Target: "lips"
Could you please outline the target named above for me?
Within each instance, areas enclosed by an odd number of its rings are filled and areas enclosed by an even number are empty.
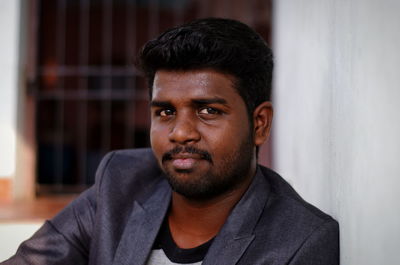
[[[200,160],[201,160],[201,156],[194,154],[189,154],[182,153],[174,155],[173,155],[171,161],[172,159],[172,165],[177,169],[185,170],[193,168],[196,162]]]
[[[173,159],[172,161],[172,164],[175,168],[183,170],[187,170],[193,168],[194,164],[196,163],[196,159],[190,158],[181,158],[177,159]]]
[[[177,170],[190,170],[194,168],[197,164],[203,161],[206,161],[212,164],[213,162],[211,156],[207,151],[195,148],[191,146],[185,147],[177,147],[165,153],[162,157],[162,163],[170,163]]]

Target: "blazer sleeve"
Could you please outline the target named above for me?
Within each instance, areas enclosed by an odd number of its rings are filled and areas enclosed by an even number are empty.
[[[1,264],[7,265],[22,264],[44,265],[51,264],[86,264],[90,243],[90,237],[94,215],[94,210],[89,198],[94,190],[89,189],[69,205],[54,218],[50,221],[46,221],[42,227],[29,239],[23,242],[19,247],[15,255]]]
[[[112,156],[112,152],[102,160],[96,174],[96,184],[84,192],[76,199],[52,219],[45,222],[43,226],[29,239],[23,242],[19,247],[15,255],[0,264],[7,265],[51,265],[71,265],[88,264],[88,259],[92,235],[95,223],[96,209],[97,187],[101,181],[104,170]]]
[[[289,265],[339,265],[339,231],[338,222],[332,220],[325,223],[315,230],[302,245],[293,257],[289,263]]]

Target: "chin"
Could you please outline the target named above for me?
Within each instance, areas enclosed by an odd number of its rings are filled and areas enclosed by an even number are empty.
[[[183,196],[188,199],[197,200],[199,201],[212,199],[228,192],[234,189],[237,185],[236,181],[232,181],[235,179],[221,179],[210,173],[202,175],[195,175],[194,172],[176,172],[176,174],[166,172],[166,177],[173,191]]]

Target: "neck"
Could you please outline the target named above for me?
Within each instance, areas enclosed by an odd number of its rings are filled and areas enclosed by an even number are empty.
[[[189,199],[173,191],[171,206],[168,218],[171,233],[174,240],[177,245],[182,248],[192,248],[202,244],[215,237],[223,225],[234,207],[248,188],[252,180],[255,173],[255,169],[250,173],[248,178],[235,189],[212,199],[201,201]]]

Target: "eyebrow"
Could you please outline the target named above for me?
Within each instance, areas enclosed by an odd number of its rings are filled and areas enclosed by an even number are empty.
[[[215,98],[211,98],[197,99],[192,100],[193,103],[199,105],[216,104],[222,104],[226,105],[227,103],[227,101],[225,99],[217,97],[213,97]]]
[[[192,102],[193,104],[198,105],[217,104],[221,104],[226,105],[227,103],[227,101],[225,99],[217,97],[213,97],[215,98],[205,98],[193,99]],[[162,101],[154,100],[150,102],[150,106],[153,107],[170,107],[174,105],[169,101]]]
[[[170,107],[173,105],[168,101],[151,101],[150,104],[151,107]]]

